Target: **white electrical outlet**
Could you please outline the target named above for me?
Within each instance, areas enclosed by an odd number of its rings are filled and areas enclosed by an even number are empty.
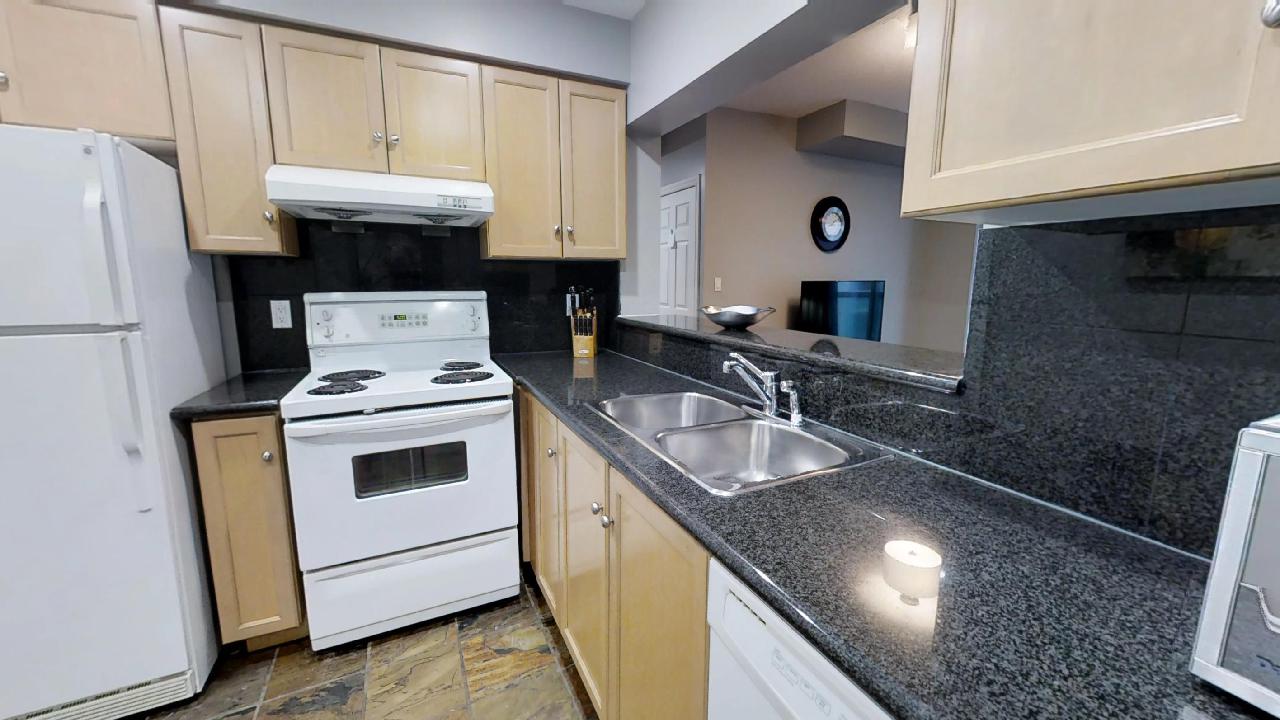
[[[714,278],[714,291],[718,292],[722,291],[722,278],[718,276]]]
[[[289,300],[271,300],[270,305],[272,321],[272,327],[275,329],[287,329],[292,328],[291,305]]]

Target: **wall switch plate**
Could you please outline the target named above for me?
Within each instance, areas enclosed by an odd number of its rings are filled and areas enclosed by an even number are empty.
[[[714,279],[714,291],[718,292],[722,291],[722,278],[717,275]]]
[[[287,329],[292,328],[291,303],[289,300],[271,300],[270,303],[272,326],[275,329]]]

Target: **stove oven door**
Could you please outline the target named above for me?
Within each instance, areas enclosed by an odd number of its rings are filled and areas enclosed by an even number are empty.
[[[517,518],[516,477],[512,400],[506,398],[289,422],[284,429],[299,559],[304,572],[516,526]]]

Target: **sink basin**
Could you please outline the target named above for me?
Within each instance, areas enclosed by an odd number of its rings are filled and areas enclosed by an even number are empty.
[[[791,427],[762,420],[753,419],[659,433],[655,439],[659,448],[690,476],[713,493],[729,495],[849,464],[854,461],[868,461],[876,458],[860,447],[851,448],[857,457],[826,441]]]
[[[600,403],[601,411],[631,431],[644,435],[651,435],[662,430],[684,428],[746,418],[746,412],[727,402],[699,393],[686,392],[618,397]]]

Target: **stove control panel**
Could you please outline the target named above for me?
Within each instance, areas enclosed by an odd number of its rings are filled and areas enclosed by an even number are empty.
[[[479,293],[333,293],[305,297],[309,347],[320,347],[488,337],[489,331],[485,296]],[[390,299],[386,296],[405,296]]]

